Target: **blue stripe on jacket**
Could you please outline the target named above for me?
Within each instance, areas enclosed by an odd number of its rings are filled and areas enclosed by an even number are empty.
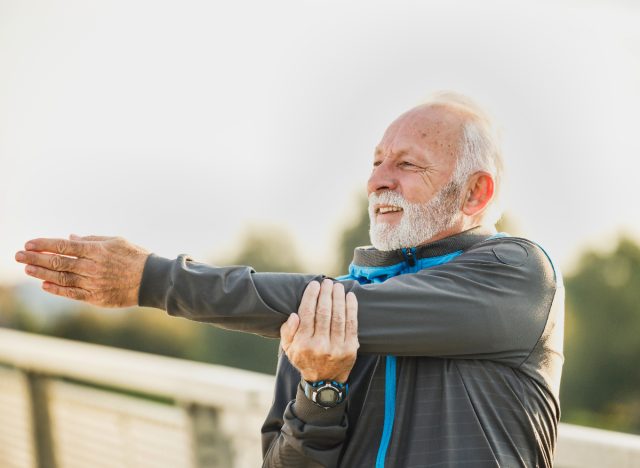
[[[419,259],[415,259],[415,263],[412,267],[408,260],[390,266],[380,267],[368,267],[356,265],[352,263],[349,267],[349,274],[336,278],[340,281],[347,280],[354,280],[362,284],[381,283],[390,278],[404,274],[412,273],[449,262],[462,253],[461,250],[441,256]],[[385,385],[385,412],[383,429],[376,461],[376,468],[384,468],[386,454],[391,438],[395,414],[396,380],[396,357],[389,354],[386,358]],[[412,248],[411,252],[414,256],[417,249]]]

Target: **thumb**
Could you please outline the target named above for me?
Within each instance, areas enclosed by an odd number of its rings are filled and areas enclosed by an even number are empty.
[[[284,322],[280,329],[281,341],[282,348],[286,352],[290,345],[298,328],[300,321],[299,317],[296,313],[292,313],[289,317],[286,322]]]

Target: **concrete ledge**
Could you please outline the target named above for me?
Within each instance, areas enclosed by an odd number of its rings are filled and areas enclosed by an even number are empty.
[[[556,468],[640,468],[640,436],[562,423],[559,428],[558,445],[556,452],[555,463]]]

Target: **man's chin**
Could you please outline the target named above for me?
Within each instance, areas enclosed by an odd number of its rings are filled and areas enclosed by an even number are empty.
[[[403,215],[403,211],[394,211],[396,212],[381,213],[375,214],[375,222],[378,224],[385,224],[391,226],[395,226],[399,225],[402,220]]]
[[[377,250],[388,251],[396,250],[400,247],[401,242],[398,238],[397,227],[386,223],[377,223],[370,228],[370,239],[372,244]]]

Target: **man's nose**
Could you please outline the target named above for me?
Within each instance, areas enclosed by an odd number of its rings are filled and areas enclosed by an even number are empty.
[[[368,181],[367,188],[369,194],[387,190],[395,190],[398,185],[398,180],[390,164],[386,160],[374,168]]]

